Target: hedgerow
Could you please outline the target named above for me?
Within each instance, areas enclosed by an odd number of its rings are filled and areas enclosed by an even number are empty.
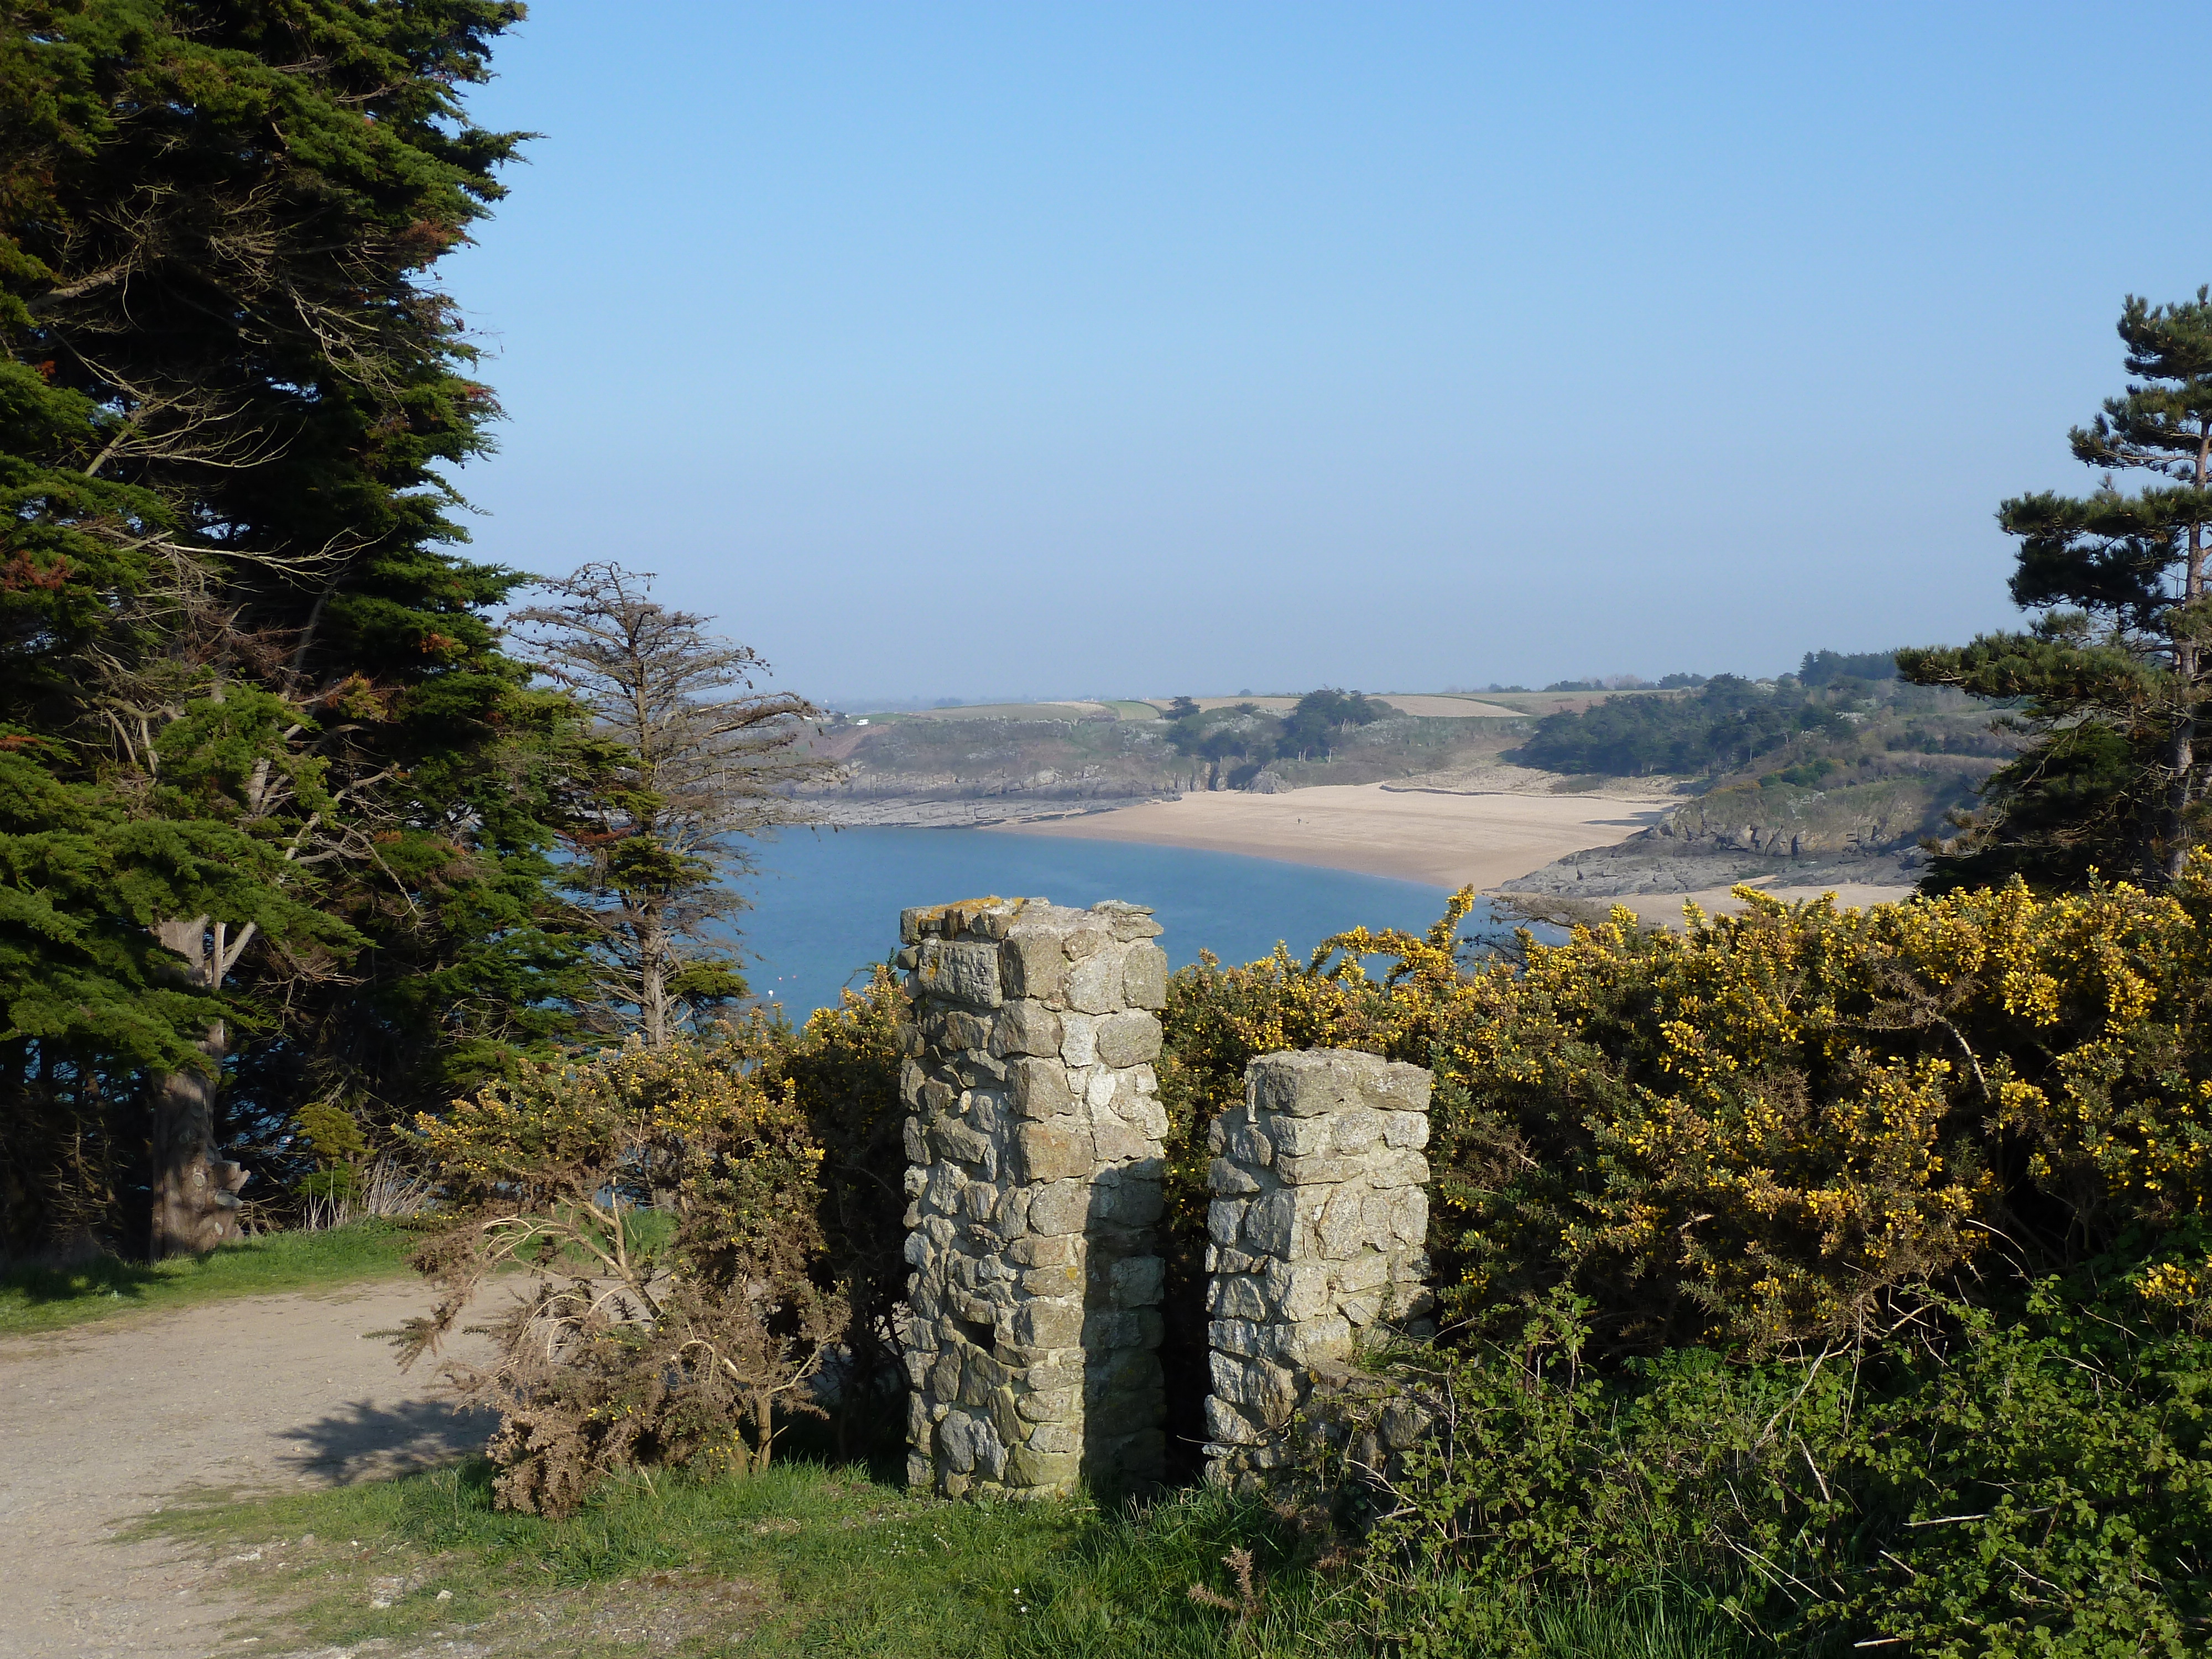
[[[1425,936],[1353,930],[1300,963],[1283,954],[1237,969],[1205,961],[1171,983],[1163,1091],[1176,1124],[1171,1175],[1181,1227],[1202,1231],[1204,1125],[1242,1095],[1243,1064],[1273,1048],[1342,1045],[1433,1066],[1437,1079],[1432,1249],[1449,1314],[1468,1333],[1497,1331],[1556,1288],[1588,1297],[1599,1351],[1648,1353],[1689,1342],[1750,1354],[1850,1337],[1881,1324],[1903,1293],[1939,1285],[1984,1302],[2043,1272],[2126,1272],[2168,1302],[2212,1291],[2212,1264],[2167,1249],[2212,1195],[2212,857],[2200,854],[2172,889],[2156,896],[2122,884],[2048,898],[2016,885],[1850,911],[1826,900],[1792,907],[1746,889],[1742,916],[1694,919],[1681,933],[1641,930],[1625,910],[1553,947],[1525,939],[1516,959],[1463,965],[1452,941],[1469,892]]]
[[[1402,1655],[1531,1650],[1542,1607],[1663,1581],[1785,1650],[2087,1655],[2203,1652],[2212,1638],[2212,1463],[2203,1431],[2212,1388],[2211,1133],[2212,858],[2200,853],[2165,893],[2116,884],[2046,898],[2016,885],[1854,911],[1740,892],[1746,913],[1649,933],[1624,911],[1551,947],[1524,936],[1509,956],[1468,962],[1453,939],[1471,892],[1424,936],[1354,930],[1300,963],[1285,954],[1235,969],[1206,959],[1171,984],[1163,1088],[1176,1124],[1170,1183],[1185,1260],[1203,1241],[1204,1125],[1241,1097],[1243,1063],[1274,1048],[1343,1045],[1431,1066],[1437,1079],[1430,1243],[1449,1322],[1436,1345],[1391,1364],[1437,1413],[1439,1428],[1390,1468],[1323,1467],[1328,1487],[1369,1486],[1365,1558],[1377,1637]]]

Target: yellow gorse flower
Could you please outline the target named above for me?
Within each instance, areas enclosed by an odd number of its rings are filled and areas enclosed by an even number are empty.
[[[1649,933],[1624,909],[1550,947],[1525,937],[1517,960],[1463,967],[1451,943],[1471,891],[1427,935],[1352,930],[1302,964],[1283,952],[1240,969],[1209,963],[1178,975],[1170,1006],[1167,1090],[1189,1134],[1241,1097],[1243,1060],[1273,1048],[1336,1045],[1367,1048],[1431,1066],[1439,1080],[1431,1247],[1460,1316],[1474,1317],[1565,1277],[1607,1295],[1623,1324],[1761,1344],[1811,1335],[1860,1320],[1887,1288],[1944,1273],[1981,1249],[2023,1201],[2112,1225],[2118,1216],[2202,1214],[2212,1195],[2212,1044],[2196,1012],[2212,977],[2212,857],[2199,852],[2171,891],[2155,896],[2123,883],[2049,897],[2015,885],[1852,910],[1826,899],[1793,907],[1742,888],[1743,915],[1713,919],[1689,908],[1684,931]],[[1176,1167],[1186,1204],[1202,1201],[1203,1161],[1185,1146]]]

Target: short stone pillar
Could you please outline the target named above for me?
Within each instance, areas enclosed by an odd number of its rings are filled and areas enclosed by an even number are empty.
[[[1245,1105],[1224,1113],[1209,1127],[1208,1305],[1212,1391],[1205,1405],[1209,1477],[1237,1484],[1287,1460],[1286,1431],[1308,1395],[1313,1364],[1344,1360],[1377,1320],[1425,1332],[1427,1202],[1430,1073],[1363,1052],[1336,1049],[1264,1054],[1248,1065]]]
[[[1156,1096],[1167,963],[1148,909],[1110,902],[1081,911],[1037,900],[990,899],[903,912],[900,929],[914,1013],[901,1033],[908,1176],[909,1483],[952,1496],[984,1491],[1026,1495],[1069,1491],[1080,1480],[1121,1488],[1157,1483],[1164,1466],[1160,1226],[1167,1117]]]

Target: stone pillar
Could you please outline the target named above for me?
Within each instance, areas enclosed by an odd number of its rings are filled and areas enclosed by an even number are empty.
[[[1026,1495],[1068,1491],[1080,1480],[1121,1488],[1158,1482],[1164,1457],[1159,1228],[1167,1122],[1152,1062],[1159,1053],[1168,964],[1148,909],[1110,902],[1080,911],[1038,900],[989,899],[903,912],[900,929],[914,1013],[901,1034],[908,1175],[909,1483],[953,1496],[981,1491]]]
[[[1285,1431],[1308,1395],[1310,1366],[1350,1357],[1365,1329],[1379,1321],[1425,1333],[1426,1204],[1429,1072],[1361,1052],[1334,1049],[1263,1054],[1248,1066],[1246,1104],[1223,1114],[1209,1128],[1208,1297],[1211,1393],[1205,1405],[1209,1477],[1239,1484],[1287,1459]]]

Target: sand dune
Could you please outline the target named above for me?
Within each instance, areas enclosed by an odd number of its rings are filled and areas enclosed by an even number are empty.
[[[1214,850],[1419,881],[1451,889],[1471,883],[1480,891],[1526,875],[1571,853],[1616,843],[1659,819],[1676,801],[1671,799],[1578,793],[1562,795],[1411,789],[1377,785],[1316,787],[1275,795],[1206,792],[1071,818],[989,826],[1000,832],[1140,842]],[[1680,927],[1686,900],[1714,915],[1742,908],[1724,886],[1692,892],[1629,896],[1592,902],[1625,905],[1647,924]],[[1834,888],[1784,885],[1770,877],[1754,884],[1788,902],[1805,901],[1831,890],[1846,908],[1894,902],[1910,896],[1911,888],[1851,884]]]
[[[1419,881],[1452,889],[1469,883],[1483,890],[1530,872],[1570,853],[1617,842],[1660,818],[1672,801],[1597,794],[1527,795],[1390,789],[1376,785],[1316,787],[1272,796],[1231,792],[1204,793],[1066,819],[994,826],[1001,832],[1145,842],[1222,851]]]

